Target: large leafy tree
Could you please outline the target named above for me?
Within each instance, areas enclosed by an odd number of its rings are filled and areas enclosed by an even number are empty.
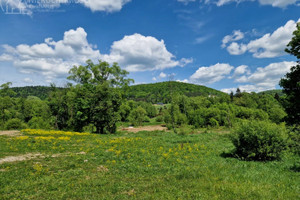
[[[76,82],[77,86],[72,86],[69,93],[71,104],[68,109],[72,112],[71,123],[76,131],[81,131],[85,125],[86,126],[91,125],[95,127],[95,132],[103,134],[104,133],[114,133],[116,130],[116,122],[120,120],[119,110],[123,99],[125,90],[120,88],[127,87],[134,80],[126,78],[128,72],[120,68],[116,62],[111,66],[106,62],[101,61],[97,64],[95,64],[90,60],[88,60],[85,66],[75,66],[70,70],[68,79]]]
[[[285,76],[280,82],[280,86],[283,87],[283,91],[287,96],[287,100],[285,104],[285,108],[288,115],[286,119],[289,124],[300,124],[300,23],[297,24],[297,28],[293,33],[293,37],[291,41],[289,42],[285,51],[297,57],[298,61],[297,65],[292,67],[290,72],[288,72]]]

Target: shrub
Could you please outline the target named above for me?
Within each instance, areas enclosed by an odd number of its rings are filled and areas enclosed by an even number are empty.
[[[164,120],[163,116],[160,115],[156,117],[155,120],[157,122],[163,122]]]
[[[188,126],[182,126],[177,130],[177,134],[180,135],[184,135],[182,136],[187,135],[193,132],[193,130]]]
[[[288,145],[291,151],[292,152],[299,156],[300,156],[300,127],[299,125],[297,126],[295,125],[289,128],[289,138]]]
[[[40,117],[34,117],[30,120],[29,120],[28,124],[30,128],[35,129],[50,129],[51,126],[50,126],[49,122]]]
[[[238,125],[235,131],[235,136],[232,140],[235,147],[236,147],[235,154],[239,157],[246,160],[254,160],[263,161],[280,159],[280,155],[283,150],[287,148],[287,132],[286,128],[282,125],[276,125],[276,124],[264,121],[244,121],[239,125]]]
[[[219,127],[219,124],[217,120],[213,118],[210,118],[209,120],[209,124],[213,127]]]
[[[141,126],[145,119],[146,115],[146,111],[140,106],[139,106],[131,112],[129,116],[129,121],[135,126]]]
[[[26,124],[19,119],[15,118],[13,119],[9,119],[5,124],[5,129],[10,130],[23,129],[27,128]]]

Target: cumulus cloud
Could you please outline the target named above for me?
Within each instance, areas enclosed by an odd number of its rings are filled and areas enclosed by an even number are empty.
[[[88,43],[87,38],[87,34],[83,28],[80,27],[75,30],[71,29],[71,30],[65,32],[62,40],[55,41],[51,38],[45,39],[44,43],[35,44],[33,45],[21,44],[15,47],[7,45],[3,45],[5,53],[0,56],[2,59],[0,60],[6,59],[6,61],[11,61],[15,67],[19,69],[23,73],[38,73],[43,75],[49,80],[58,76],[65,76],[73,65],[78,65],[83,63],[89,59],[96,60],[100,58],[100,52],[93,49],[91,44]]]
[[[13,59],[14,58],[10,55],[5,53],[5,54],[0,55],[0,61],[9,61]]]
[[[239,44],[235,42],[231,43],[227,48],[227,51],[232,55],[239,55],[244,54],[247,50],[247,45],[243,44]]]
[[[230,35],[225,36],[222,41],[222,48],[225,48],[228,43],[240,40],[244,38],[244,33],[239,30],[234,30],[232,34]]]
[[[286,54],[284,50],[286,48],[286,44],[291,40],[293,31],[296,30],[296,24],[298,23],[292,20],[289,20],[285,25],[280,27],[272,33],[268,33],[266,34],[262,37],[251,41],[247,44],[233,42],[227,47],[227,51],[232,55],[239,55],[243,54],[247,51],[253,54],[254,57],[259,58],[272,58],[284,55]],[[225,47],[227,43],[224,43],[224,39],[228,36],[225,36],[223,40],[223,47]]]
[[[117,62],[127,70],[131,72],[141,71],[162,70],[167,68],[171,68],[177,66],[184,66],[193,60],[184,58],[180,60],[176,60],[174,55],[168,51],[165,44],[163,40],[158,40],[151,36],[144,36],[137,33],[132,35],[126,36],[122,39],[113,43],[111,47],[110,53],[102,56],[103,60],[110,62]]]
[[[80,0],[78,1],[86,7],[89,8],[93,11],[104,11],[109,12],[120,11],[125,4],[131,1],[132,0]]]
[[[159,76],[159,78],[163,78],[167,77],[167,74],[166,74],[162,72],[161,72]]]
[[[189,83],[189,80],[188,79],[180,80],[179,79],[175,81],[178,81],[176,82]]]
[[[297,64],[296,62],[291,62],[283,61],[285,62],[272,63],[267,66],[263,68],[257,68],[255,72],[247,77],[248,82],[253,83],[256,85],[260,87],[264,87],[267,89],[274,89],[275,87],[278,83],[280,79],[281,78],[288,72],[289,72],[291,67]]]
[[[230,73],[234,67],[228,64],[222,63],[217,63],[217,64],[207,67],[200,67],[190,78],[191,82],[201,84],[211,84],[219,81],[223,79],[226,75],[230,74]]]
[[[245,74],[248,75],[250,75],[250,70],[248,66],[246,65],[242,65],[237,67],[236,67],[232,76],[229,77],[229,79],[232,79],[233,78],[237,80],[239,79],[239,80],[243,79],[244,76],[245,78]]]
[[[294,62],[290,62],[284,61],[285,62],[272,63],[264,67],[261,67],[257,68],[255,72],[251,73],[248,71],[248,67],[241,67],[245,65],[242,65],[235,69],[235,73],[241,74],[239,75],[244,74],[243,76],[236,76],[235,78],[235,82],[244,83],[246,84],[237,86],[242,90],[240,91],[253,92],[251,91],[258,92],[268,90],[275,89],[279,82],[282,77],[288,72],[289,72],[291,67],[296,65],[298,63]],[[235,88],[226,88],[221,91],[227,92],[227,93],[233,90]]]
[[[83,28],[80,27],[75,30],[72,29],[65,32],[62,40],[55,41],[51,38],[46,38],[43,43],[33,44],[34,45],[22,44],[18,45],[15,47],[7,45],[2,45],[4,52],[0,57],[0,61],[7,61],[12,62],[15,67],[19,69],[20,72],[28,74],[31,73],[36,73],[44,75],[49,82],[54,78],[59,77],[65,77],[72,66],[83,64],[89,59],[95,62],[99,59],[101,59],[111,63],[117,62],[125,69],[129,71],[145,71],[160,70],[177,66],[184,66],[193,60],[184,58],[180,60],[176,60],[175,56],[168,51],[163,40],[160,41],[153,37],[136,34],[125,36],[122,40],[114,42],[111,47],[110,54],[100,54],[99,50],[93,48],[95,45],[90,44],[87,39],[87,34]],[[162,72],[158,78],[165,78],[167,75]]]

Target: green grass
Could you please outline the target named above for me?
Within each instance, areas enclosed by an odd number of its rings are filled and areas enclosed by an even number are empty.
[[[234,148],[227,133],[220,133],[212,131],[202,134],[181,136],[166,132],[157,132],[121,133],[114,135],[69,136],[71,140],[37,140],[35,135],[29,135],[29,139],[21,140],[0,135],[0,159],[9,155],[18,155],[38,152],[44,155],[44,158],[37,158],[25,161],[0,164],[0,199],[223,199],[299,199],[299,173],[291,170],[296,158],[286,153],[282,161],[270,162],[248,162],[222,156],[223,152],[229,152]],[[86,154],[76,154],[80,152],[86,152]]]

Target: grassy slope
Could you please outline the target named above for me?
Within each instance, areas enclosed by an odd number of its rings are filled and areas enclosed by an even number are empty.
[[[225,158],[220,155],[233,149],[227,134],[216,133],[182,136],[175,135],[171,133],[159,132],[142,132],[144,133],[133,134],[72,136],[70,141],[63,141],[53,140],[49,142],[43,142],[35,139],[32,135],[26,140],[18,140],[4,136],[0,136],[0,158],[10,155],[17,155],[32,152],[41,152],[49,157],[13,163],[7,163],[0,165],[0,199],[145,199],[260,199],[297,199],[299,195],[299,174],[290,170],[293,161],[292,157],[286,156],[283,161],[265,163],[240,161],[233,158]],[[61,157],[51,157],[52,154],[63,153]],[[74,154],[83,151],[88,154],[82,155]]]

